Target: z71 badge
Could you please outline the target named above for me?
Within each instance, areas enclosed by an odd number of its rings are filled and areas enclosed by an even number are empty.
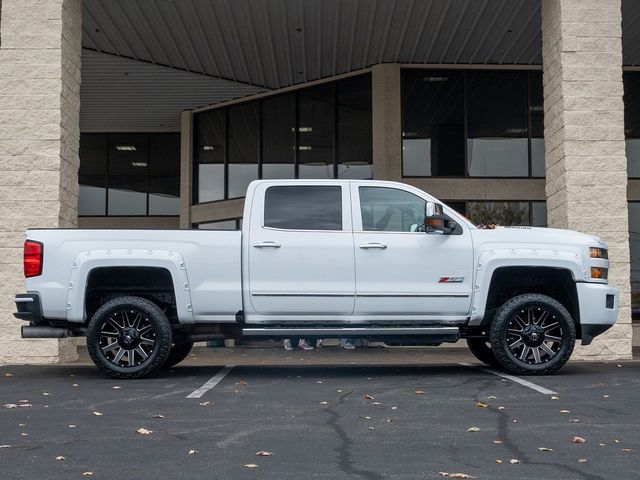
[[[439,282],[440,283],[461,283],[463,282],[465,277],[463,276],[452,276],[448,277],[440,277]]]

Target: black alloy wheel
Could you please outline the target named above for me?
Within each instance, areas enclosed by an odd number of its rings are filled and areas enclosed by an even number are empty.
[[[575,346],[576,332],[573,320],[564,306],[552,298],[541,294],[525,294],[512,298],[499,308],[491,325],[490,336],[492,350],[496,358],[503,367],[513,373],[526,375],[531,374],[547,374],[555,372],[567,362]]]
[[[158,306],[146,299],[130,296],[115,298],[104,304],[93,316],[89,323],[87,334],[87,345],[90,356],[98,368],[109,375],[118,378],[140,378],[164,364],[169,356],[172,339],[171,326],[166,316]]]

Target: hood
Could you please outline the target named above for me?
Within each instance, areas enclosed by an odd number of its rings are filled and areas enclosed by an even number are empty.
[[[502,243],[517,243],[519,248],[535,248],[571,246],[581,247],[584,246],[598,246],[606,249],[606,245],[599,237],[592,235],[570,230],[549,228],[527,227],[524,226],[520,227],[498,227],[494,229],[475,229],[471,230],[476,245],[487,243],[495,244],[497,248]]]

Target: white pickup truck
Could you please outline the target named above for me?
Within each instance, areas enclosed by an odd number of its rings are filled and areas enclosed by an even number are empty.
[[[598,237],[571,231],[524,227],[481,229],[425,192],[406,184],[378,181],[316,180],[266,180],[251,182],[246,195],[242,231],[181,230],[177,231],[29,229],[23,252],[27,293],[16,295],[17,317],[30,322],[22,328],[22,338],[55,338],[86,335],[89,354],[99,369],[116,378],[138,378],[157,368],[175,365],[186,357],[195,341],[225,338],[367,338],[398,345],[436,345],[465,338],[473,354],[481,361],[517,374],[547,374],[557,370],[568,361],[577,338],[587,344],[617,321],[618,291],[607,283],[608,260],[607,247]]]

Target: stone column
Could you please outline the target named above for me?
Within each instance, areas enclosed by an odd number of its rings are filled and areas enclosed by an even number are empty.
[[[611,263],[608,280],[620,290],[620,312],[618,323],[604,335],[596,338],[591,346],[578,348],[578,357],[603,360],[631,358],[630,267],[626,186],[627,172],[625,152],[621,30],[621,0],[541,0],[543,50],[546,183],[546,191],[549,226],[577,230],[598,235],[608,243]]]
[[[25,323],[13,318],[13,295],[25,290],[22,269],[22,245],[26,228],[77,227],[80,66],[82,13],[80,0],[2,0],[0,22],[0,187],[0,288],[0,363],[36,363],[75,360],[77,340],[21,340],[19,327]]]
[[[372,123],[373,145],[373,164],[374,178],[380,180],[388,180],[401,181],[402,138],[401,125],[401,87],[400,66],[392,64],[380,64],[372,67]]]
[[[193,189],[198,187],[192,184],[193,174],[192,176],[193,168],[192,128],[193,115],[191,111],[183,111],[181,114],[181,148],[180,191],[181,204],[180,211],[180,229],[191,229],[191,207],[193,196]]]

